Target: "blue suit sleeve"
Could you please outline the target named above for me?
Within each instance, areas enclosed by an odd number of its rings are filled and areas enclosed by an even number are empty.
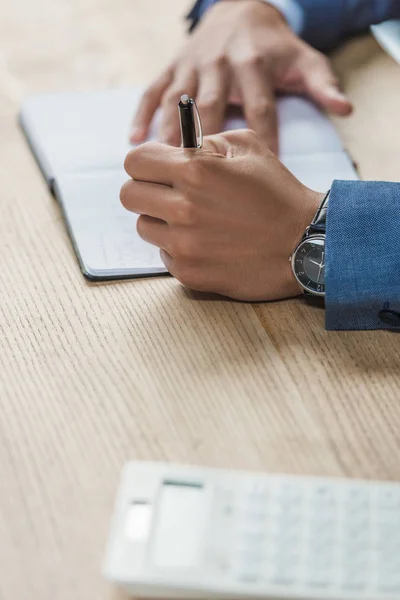
[[[341,41],[347,37],[367,30],[370,25],[375,24],[394,18],[400,18],[400,0],[271,0],[271,4],[276,5],[283,13],[289,22],[299,22],[299,16],[295,15],[296,7],[301,8],[302,18],[302,27],[300,31],[293,27],[308,43],[321,50],[328,50],[333,48]],[[198,0],[194,6],[189,16],[194,26],[210,6],[220,0]]]
[[[400,183],[359,182],[335,181],[331,193],[327,219],[326,258],[326,325],[328,330],[369,330],[394,328],[383,323],[380,318],[381,311],[393,311],[400,327]]]
[[[303,10],[297,0],[263,0],[267,3],[270,4],[279,10],[286,19],[291,27],[296,33],[300,34],[303,28],[304,14]],[[189,15],[189,18],[192,22],[192,28],[212,5],[220,0],[198,0]]]
[[[315,47],[324,50],[331,49],[348,36],[366,31],[370,25],[377,24],[389,19],[400,18],[400,0],[296,0],[304,12],[304,24],[302,38]]]
[[[189,14],[188,17],[192,24],[196,24],[202,17],[208,8],[220,0],[197,0]]]

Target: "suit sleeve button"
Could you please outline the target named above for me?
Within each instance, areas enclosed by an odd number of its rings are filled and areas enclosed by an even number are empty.
[[[379,312],[379,318],[381,322],[393,329],[400,329],[400,313],[389,309],[384,309]]]

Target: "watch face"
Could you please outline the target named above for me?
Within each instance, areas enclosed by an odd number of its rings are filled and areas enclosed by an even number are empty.
[[[293,255],[292,262],[293,271],[297,280],[305,290],[315,295],[321,296],[325,296],[325,236],[312,236],[300,244]]]

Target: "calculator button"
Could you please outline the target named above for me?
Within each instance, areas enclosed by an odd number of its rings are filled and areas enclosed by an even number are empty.
[[[400,511],[400,490],[396,489],[389,488],[387,489],[379,490],[377,494],[377,504],[380,509],[389,510],[396,510]]]
[[[332,585],[333,581],[331,569],[316,569],[308,571],[308,574],[306,580],[308,585],[312,587],[322,588],[326,588]]]
[[[285,506],[288,505],[297,505],[302,503],[304,494],[303,489],[301,486],[294,484],[283,484],[277,494],[277,499],[279,503]]]
[[[360,510],[364,509],[368,509],[370,504],[370,493],[367,489],[355,486],[345,491],[344,501],[346,508],[350,510],[355,509]]]
[[[271,580],[273,585],[285,586],[289,586],[295,583],[296,579],[296,574],[292,571],[279,571],[275,573],[274,573]]]
[[[354,572],[349,572],[345,574],[342,580],[342,588],[348,591],[360,591],[366,589],[368,584],[367,579],[365,573],[356,571]]]
[[[259,546],[266,542],[266,536],[265,532],[261,531],[254,529],[256,530],[247,530],[243,532],[240,536],[242,543],[252,546]]]
[[[328,485],[322,485],[314,488],[311,497],[311,501],[312,505],[317,506],[331,506],[337,503],[337,492],[332,486]]]
[[[239,573],[237,577],[238,581],[242,583],[257,583],[260,579],[260,574],[258,571],[254,571],[250,570],[251,571],[244,571]]]
[[[378,581],[378,588],[382,591],[387,593],[391,593],[400,592],[400,579],[399,575],[393,575],[395,576],[385,577]]]

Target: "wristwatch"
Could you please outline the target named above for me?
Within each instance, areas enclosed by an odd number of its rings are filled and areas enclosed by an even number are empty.
[[[326,195],[311,224],[307,229],[305,234],[301,241],[294,251],[290,260],[293,272],[296,279],[304,291],[305,295],[316,297],[325,297],[325,252],[326,230],[326,221],[330,190]]]

